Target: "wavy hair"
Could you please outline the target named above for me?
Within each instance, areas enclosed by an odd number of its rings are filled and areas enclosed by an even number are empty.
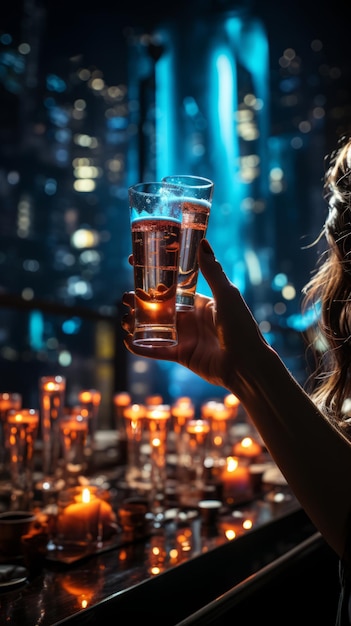
[[[320,255],[314,275],[304,288],[303,309],[318,306],[320,312],[315,336],[309,345],[315,357],[314,373],[307,379],[310,386],[310,395],[321,410],[337,423],[349,427],[345,408],[351,397],[351,139],[343,137],[339,142],[337,150],[330,155],[325,172],[323,190],[323,195],[328,205],[329,212],[317,242],[324,236],[327,244],[326,250]]]

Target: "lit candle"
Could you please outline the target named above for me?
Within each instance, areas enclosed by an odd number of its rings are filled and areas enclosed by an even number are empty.
[[[240,404],[240,400],[233,393],[226,395],[223,400],[224,403],[226,407],[230,408],[231,412],[231,417],[234,418],[237,416],[238,411]]]
[[[226,460],[226,464],[221,474],[221,478],[223,485],[223,493],[224,497],[228,503],[234,503],[246,498],[251,494],[251,485],[249,469],[248,465],[241,463],[239,458],[230,456]]]
[[[234,455],[242,457],[249,459],[254,459],[260,455],[262,451],[262,448],[260,444],[251,438],[250,436],[245,437],[234,445],[233,450]]]
[[[81,413],[76,413],[74,408],[71,413],[63,418],[59,423],[59,429],[63,451],[64,465],[64,476],[67,483],[72,485],[78,482],[78,478],[87,468],[87,463],[85,454],[85,450],[87,442],[88,430],[88,418],[83,416]]]
[[[186,431],[189,435],[189,444],[191,448],[195,448],[198,446],[203,446],[206,442],[208,433],[210,432],[210,425],[208,421],[204,419],[195,419],[188,422],[186,426]]]
[[[61,493],[58,504],[59,508],[59,512],[57,522],[57,538],[56,543],[71,541],[86,544],[94,543],[113,533],[115,529],[114,525],[116,517],[110,504],[100,497],[97,488],[91,487],[77,487]]]
[[[190,399],[184,398],[180,398],[172,405],[171,409],[171,413],[174,419],[174,430],[176,433],[180,433],[186,423],[188,419],[193,419],[195,414],[195,408]]]
[[[114,394],[113,398],[115,422],[115,426],[117,434],[118,440],[118,450],[119,458],[118,460],[121,465],[125,465],[127,462],[127,437],[124,420],[124,414],[125,408],[129,406],[132,402],[132,398],[129,392],[125,391],[121,391]]]
[[[147,421],[149,429],[151,454],[151,475],[150,506],[155,521],[162,520],[164,513],[164,499],[167,475],[166,459],[167,425],[171,415],[171,409],[169,404],[160,404],[146,407],[145,417]]]
[[[163,401],[163,397],[161,395],[157,394],[153,395],[151,395],[145,398],[145,404],[148,406],[155,406],[162,405]]]
[[[253,525],[253,521],[252,517],[244,513],[238,511],[234,511],[233,517],[224,519],[223,521],[220,521],[217,527],[219,532],[223,533],[227,540],[232,540],[248,531],[252,529]]]
[[[136,484],[142,477],[143,463],[141,457],[141,447],[145,414],[146,414],[145,406],[140,404],[133,404],[125,408],[124,413],[125,428],[127,437],[127,448],[126,479],[130,486],[136,486]]]
[[[3,421],[5,419],[6,413],[9,409],[15,409],[17,410],[21,408],[22,398],[21,394],[17,393],[12,393],[4,392],[0,394],[0,417]]]

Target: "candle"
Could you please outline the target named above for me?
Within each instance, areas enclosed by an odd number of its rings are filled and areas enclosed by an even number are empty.
[[[119,392],[114,394],[113,401],[116,411],[118,412],[122,409],[130,404],[132,400],[131,395],[127,392]]]
[[[117,434],[118,439],[118,443],[117,447],[119,459],[118,460],[119,464],[125,465],[127,461],[127,437],[124,420],[124,412],[126,407],[131,406],[132,398],[129,392],[125,391],[121,391],[114,394],[113,399],[114,408],[115,426]]]
[[[136,487],[138,483],[142,478],[143,469],[144,463],[142,459],[141,450],[144,420],[146,412],[144,405],[138,404],[133,404],[125,408],[124,413],[125,428],[127,439],[127,457],[125,477],[128,484],[132,487]]]
[[[0,394],[0,417],[3,421],[5,419],[6,413],[9,409],[20,409],[22,402],[22,398],[21,394],[17,393],[12,393],[4,392]]]
[[[210,421],[211,429],[209,457],[211,458],[214,465],[218,465],[225,456],[230,453],[230,450],[228,436],[228,421],[231,416],[231,409],[222,402],[218,401],[209,401],[202,406],[202,415]]]
[[[177,434],[181,432],[185,424],[189,419],[193,419],[195,414],[195,408],[190,399],[186,398],[180,398],[175,402],[171,408],[171,413],[174,419],[174,430]]]
[[[79,482],[78,477],[84,473],[87,468],[87,461],[85,451],[88,434],[88,418],[77,412],[73,409],[72,413],[65,416],[59,423],[59,427],[61,442],[63,450],[64,468],[64,477],[67,484],[73,485]]]
[[[228,504],[240,501],[247,498],[251,495],[251,485],[249,469],[248,465],[242,463],[238,457],[229,456],[226,460],[226,464],[221,474],[221,478],[223,485],[223,495]]]
[[[43,491],[57,491],[57,482],[60,477],[60,463],[62,456],[62,450],[60,446],[60,441],[58,429],[58,424],[64,413],[64,400],[66,388],[66,381],[65,377],[57,375],[58,376],[44,376],[39,379],[40,422],[43,445],[42,450],[42,464],[43,480],[36,486]]]
[[[169,404],[160,404],[155,406],[146,406],[146,411],[145,415],[149,429],[151,454],[150,458],[151,464],[151,487],[149,495],[150,507],[156,523],[163,519],[164,513],[164,503],[167,474],[166,455],[167,429],[168,421],[171,416],[171,409]]]
[[[238,411],[240,404],[240,400],[233,393],[226,395],[223,400],[224,403],[226,407],[230,408],[231,412],[231,417],[234,418],[237,416]]]
[[[89,544],[98,542],[113,532],[116,518],[109,503],[101,497],[98,489],[93,487],[76,487],[65,491],[60,494],[58,504],[59,510],[57,522],[57,537],[55,543],[59,545],[64,545],[67,541],[81,544],[83,546]]]
[[[145,404],[148,406],[155,406],[162,405],[163,401],[163,397],[161,395],[157,394],[153,395],[151,395],[145,398]]]
[[[208,421],[203,419],[195,419],[188,422],[186,426],[186,431],[189,436],[189,444],[191,448],[195,448],[198,446],[203,446],[206,442],[208,433],[210,432],[210,425]]]
[[[249,459],[254,459],[261,454],[262,448],[260,444],[252,439],[250,436],[246,436],[240,441],[235,444],[233,448],[233,454],[237,456],[243,457]]]
[[[232,540],[248,531],[252,529],[253,525],[253,520],[252,516],[240,511],[234,511],[232,517],[220,521],[217,527],[219,532],[224,534],[227,540]]]

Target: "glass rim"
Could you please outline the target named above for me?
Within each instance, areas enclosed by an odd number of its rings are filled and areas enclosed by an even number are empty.
[[[214,187],[214,181],[208,178],[201,176],[186,174],[180,174],[178,175],[168,175],[163,177],[162,181],[169,184],[173,184],[182,186],[195,187],[200,189],[203,188],[205,189],[210,187]],[[178,180],[180,182],[175,182]]]
[[[166,181],[160,180],[162,181],[150,181],[140,182],[135,184],[128,187],[128,193],[136,192],[141,195],[150,196],[156,195],[158,190],[165,188],[176,191],[178,193],[175,195],[180,195],[180,185],[175,183],[171,183]],[[143,191],[143,187],[150,186],[150,191],[146,191],[146,187]],[[155,190],[153,192],[151,188],[153,185]]]

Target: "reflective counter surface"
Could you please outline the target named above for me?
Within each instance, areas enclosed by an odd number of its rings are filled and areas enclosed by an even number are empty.
[[[52,558],[42,551],[42,546],[31,545],[31,552],[12,561],[13,565],[26,568],[25,573],[10,581],[0,581],[0,608],[1,624],[15,626],[52,626],[60,623],[95,624],[99,618],[97,610],[112,601],[118,623],[118,617],[136,615],[145,618],[160,620],[163,626],[175,624],[205,603],[253,573],[298,542],[313,534],[315,530],[288,489],[273,488],[258,492],[252,499],[233,506],[222,505],[215,515],[210,509],[205,513],[197,507],[178,505],[176,501],[168,503],[165,520],[158,529],[150,520],[141,527],[124,529],[119,527],[116,535],[96,551],[69,564]],[[104,475],[99,477],[109,488],[117,508],[128,499],[129,494],[121,488],[120,468],[107,469]],[[1,562],[11,564],[11,558]]]

